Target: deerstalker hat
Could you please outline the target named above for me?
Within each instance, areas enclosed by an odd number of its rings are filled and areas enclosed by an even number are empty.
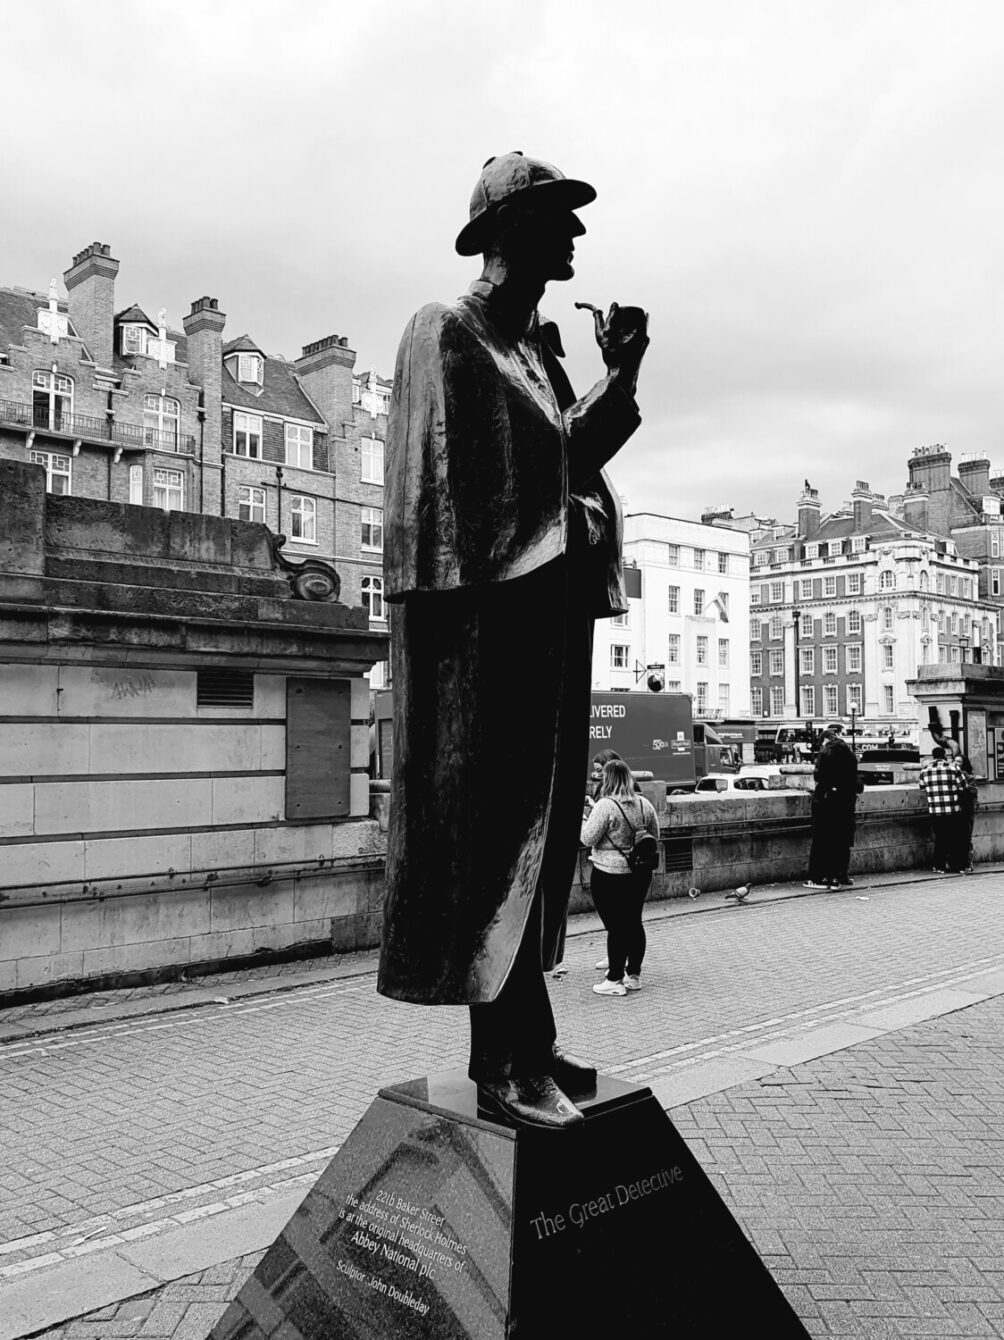
[[[487,159],[471,199],[469,221],[456,238],[456,250],[460,255],[469,256],[481,254],[490,236],[494,217],[502,204],[545,201],[556,206],[573,210],[596,200],[596,190],[585,182],[567,178],[554,166],[544,161],[528,157],[519,150]]]

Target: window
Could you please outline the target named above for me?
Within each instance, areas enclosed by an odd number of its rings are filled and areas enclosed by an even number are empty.
[[[778,686],[773,686],[770,690],[770,711],[772,716],[781,716],[783,713],[784,699],[784,691],[782,687]]]
[[[862,616],[859,610],[850,610],[847,616],[847,631],[849,635],[860,635],[862,630]]]
[[[772,603],[782,603],[784,599],[784,584],[781,582],[772,582],[770,585],[770,599]]]
[[[693,552],[695,570],[704,570],[705,566],[705,549],[695,548]]]
[[[803,640],[812,640],[814,636],[814,630],[815,620],[811,617],[803,617],[800,623],[800,635]]]
[[[153,488],[152,505],[168,511],[183,510],[184,502],[183,473],[177,470],[160,469],[153,470]]]
[[[846,582],[846,590],[848,595],[856,595],[861,594],[862,588],[862,577],[860,573],[852,573],[847,575]]]
[[[801,691],[801,712],[804,717],[811,717],[815,715],[815,690],[814,686],[802,686]]]
[[[287,466],[291,466],[309,469],[313,469],[313,429],[307,426],[286,423],[285,428],[285,462]]]
[[[919,589],[923,592],[928,592],[930,589],[930,584],[929,573],[925,570],[921,570],[919,580]]]
[[[261,458],[262,420],[260,416],[248,414],[241,412],[234,412],[234,437],[233,450],[235,454],[251,458]]]
[[[936,592],[942,595],[945,591],[945,577],[943,573],[939,572],[936,575]]]
[[[290,506],[290,525],[291,539],[306,543],[316,543],[316,504],[315,499],[299,495],[292,495]]]
[[[763,670],[762,651],[752,651],[750,654],[750,674],[754,677],[758,677],[762,676]]]
[[[143,475],[143,465],[130,465],[129,470],[129,504],[142,505],[144,500]]]
[[[622,644],[612,644],[610,650],[610,665],[612,669],[627,669],[630,649],[628,645]]]
[[[718,602],[721,608],[722,618],[724,622],[728,622],[729,604],[730,596],[728,592],[722,591],[718,595]]]
[[[378,576],[363,576],[361,583],[362,598],[364,605],[368,606],[370,620],[386,620],[384,602],[384,591],[383,578]]]
[[[693,601],[694,614],[698,616],[702,615],[705,604],[705,591],[701,588],[695,588],[694,593],[694,603]]]
[[[881,645],[882,670],[892,670],[894,667],[894,646],[890,643],[886,643]]]
[[[679,693],[681,690],[681,681],[675,680],[667,681],[665,687],[667,692],[672,693]]]
[[[369,437],[362,437],[360,449],[361,457],[361,482],[371,483],[379,485],[384,484],[384,442],[380,439]]]
[[[627,612],[624,612],[611,617],[610,624],[613,627],[623,628],[629,626],[629,616]]]
[[[787,561],[789,557],[789,550],[785,548],[781,548],[773,550],[773,559],[774,563],[782,563]]]
[[[880,590],[887,590],[894,589],[896,584],[894,571],[886,570],[880,574],[879,587]]]
[[[895,710],[894,690],[894,686],[890,685],[883,686],[884,709],[885,714],[890,716],[894,714]]]
[[[838,648],[834,645],[828,645],[823,648],[823,670],[825,674],[836,674],[838,671]]]
[[[784,653],[780,650],[773,650],[769,652],[769,672],[771,676],[782,676],[784,673]]]
[[[266,519],[265,500],[265,489],[249,486],[239,486],[238,491],[238,520],[265,523]]]
[[[352,387],[352,404],[360,404],[362,399],[362,387],[359,381],[354,376]]]
[[[754,562],[755,566],[764,566],[769,564],[770,560],[770,553],[766,550],[758,550],[754,556]]]
[[[860,553],[865,551],[867,546],[867,541],[866,537],[860,536],[854,536],[851,541],[851,553]]]
[[[762,632],[763,626],[759,620],[754,619],[750,625],[750,641],[758,641],[762,640]]]
[[[383,510],[363,507],[361,511],[361,547],[366,550],[382,552],[383,548]]]
[[[668,612],[674,614],[678,614],[680,609],[680,586],[668,586]]]
[[[882,612],[882,625],[884,631],[891,631],[894,626],[894,612],[892,607],[884,606]]]
[[[953,635],[958,633],[958,615],[956,611],[951,614],[950,625],[950,631]]]
[[[990,539],[990,557],[995,558],[1000,557],[1000,531],[996,529],[991,529],[989,533]]]
[[[991,568],[991,595],[1001,595],[1001,568]]]
[[[678,664],[680,660],[680,634],[670,634],[668,637],[668,642],[667,659],[669,664]]]
[[[54,431],[71,431],[71,425],[65,422],[72,413],[73,391],[73,382],[71,378],[58,374],[35,371],[32,376],[33,412],[33,427]]]
[[[848,715],[852,710],[859,714],[862,710],[862,703],[863,701],[861,685],[848,685],[846,688],[846,702]]]
[[[806,559],[814,559],[818,557],[820,547],[818,543],[807,543],[805,546],[805,555]]]
[[[730,687],[728,683],[720,683],[718,696],[719,698],[719,708],[722,714],[727,716],[730,709]]]
[[[953,596],[957,595],[957,578],[954,574],[950,576],[950,594]]]
[[[824,616],[824,636],[835,636],[837,631],[837,618],[835,612],[827,612]]]
[[[146,394],[144,398],[144,444],[148,446],[159,447],[177,451],[179,440],[180,402],[160,395]]]
[[[29,462],[44,466],[46,471],[46,491],[51,494],[68,495],[71,491],[71,456],[63,454],[32,450],[29,454]]]
[[[238,381],[261,385],[263,380],[263,359],[259,354],[251,353],[238,353]]]
[[[760,589],[757,585],[750,588],[750,605],[759,605],[761,596]]]
[[[845,646],[845,661],[847,673],[861,673],[862,665],[862,648],[860,644],[849,644]]]
[[[667,557],[667,564],[671,566],[679,566],[680,556],[679,545],[670,543],[666,545]]]
[[[836,576],[825,576],[823,582],[823,593],[824,597],[834,597],[836,594]]]
[[[780,640],[783,636],[783,625],[780,616],[773,616],[769,622],[769,636],[771,640]]]
[[[812,590],[813,584],[811,579],[803,579],[800,584],[801,592],[801,597],[803,600],[812,598]]]
[[[843,550],[843,542],[840,540],[828,542],[828,556],[838,556],[842,554]]]
[[[696,658],[697,664],[702,665],[708,664],[708,642],[709,640],[707,636],[698,635],[696,639]]]
[[[823,690],[824,702],[824,714],[830,717],[836,716],[838,712],[838,689],[836,685],[829,684],[824,686]]]
[[[718,564],[718,572],[721,574],[728,574],[728,554],[719,551],[717,560]]]
[[[763,711],[763,693],[762,688],[758,686],[751,687],[751,713],[755,716],[761,716]]]
[[[697,691],[696,698],[696,708],[698,715],[706,714],[708,706],[708,682],[698,681],[696,687]]]
[[[121,327],[121,352],[125,355],[145,355],[147,351],[147,344],[149,333],[146,328],[138,324],[126,324]]]
[[[814,672],[814,649],[810,648],[801,648],[799,652],[800,660],[800,673],[804,675],[812,675]]]
[[[719,667],[727,668],[729,664],[729,643],[728,639],[719,638],[718,641],[718,663]]]

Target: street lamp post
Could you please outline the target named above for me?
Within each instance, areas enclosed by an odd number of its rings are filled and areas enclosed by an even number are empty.
[[[800,713],[800,656],[799,647],[801,610],[795,607],[792,612],[794,635],[794,687],[795,709],[794,714],[797,721]]]
[[[856,754],[856,722],[857,708],[855,704],[852,704],[849,709],[850,721],[851,745],[852,752]]]

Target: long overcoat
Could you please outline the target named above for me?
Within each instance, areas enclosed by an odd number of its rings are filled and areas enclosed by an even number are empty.
[[[620,507],[601,469],[640,421],[634,400],[607,379],[577,402],[560,365],[558,332],[534,319],[526,329],[515,326],[493,286],[481,280],[453,306],[430,304],[413,317],[400,344],[388,427],[385,573],[391,603],[394,746],[384,930],[378,987],[383,994],[416,1003],[471,1004],[493,1000],[506,980],[538,892],[542,900],[542,964],[553,962],[573,875],[586,770],[593,619],[627,609],[622,580]]]

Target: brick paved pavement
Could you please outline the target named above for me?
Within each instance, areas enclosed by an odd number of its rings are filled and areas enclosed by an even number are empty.
[[[0,1173],[0,1276],[103,1246],[114,1235],[145,1232],[220,1208],[221,1194],[266,1198],[317,1175],[320,1155],[346,1134],[380,1083],[460,1063],[466,1043],[462,1011],[419,1011],[378,999],[367,976],[310,982],[289,992],[13,1040],[0,1050],[0,1071],[5,1093],[0,1142],[9,1154]],[[601,938],[592,932],[571,938],[569,976],[552,987],[562,1037],[628,1078],[644,1080],[726,1051],[735,1041],[786,1036],[819,1022],[853,1019],[882,1001],[908,1001],[948,982],[978,984],[989,970],[1004,964],[1004,928],[996,914],[1004,882],[1000,874],[827,895],[651,921],[647,991],[624,1001],[601,1000],[588,991]],[[923,1289],[947,1304],[945,1273],[917,1284],[897,1280],[914,1246],[910,1237],[880,1254],[903,1297],[872,1296],[880,1303],[915,1306],[913,1315],[876,1316],[860,1329],[852,1295],[862,1282],[811,1257],[818,1214],[825,1234],[848,1219],[843,1198],[879,1185],[880,1201],[858,1217],[893,1233],[890,1184],[874,1177],[897,1140],[910,1146],[925,1121],[905,1101],[925,1091],[930,1126],[949,1080],[903,1080],[887,1132],[888,1076],[852,1082],[836,1075],[843,1061],[887,1044],[880,1038],[844,1053],[743,1085],[673,1112],[687,1137],[704,1141],[698,1151],[801,1309],[817,1308],[818,1335],[1003,1334],[1004,1330],[924,1330]],[[201,1291],[227,1288],[217,1274],[168,1286],[147,1315],[115,1313],[51,1332],[52,1336],[138,1334],[183,1337],[220,1298]],[[1000,1316],[979,1290],[1002,1290],[984,1256],[969,1253],[968,1316],[983,1325]],[[1004,1208],[992,1170],[1001,1165],[999,1146],[956,1159],[965,1179],[980,1167],[983,1191],[969,1202]],[[1000,1102],[1000,1092],[979,1095],[987,1051],[953,1033],[944,1065],[959,1046],[975,1053],[964,1072],[965,1103]],[[892,1184],[910,1204],[898,1212],[907,1226],[931,1211],[919,1186],[897,1171]],[[840,1144],[848,1130],[866,1131],[873,1111],[881,1112],[874,1151]],[[781,1113],[786,1132],[774,1161],[762,1157]],[[863,1236],[857,1221],[833,1254],[862,1261],[840,1250]],[[842,1332],[831,1327],[845,1302],[853,1319]],[[927,1260],[938,1243],[917,1238],[918,1260]],[[835,1148],[844,1162],[818,1164],[820,1151]],[[980,1006],[944,1020],[942,1026],[992,1009]],[[21,1011],[20,1022],[39,1026],[40,1012]],[[969,1106],[958,1129],[972,1135]],[[876,1329],[892,1318],[901,1329]]]
[[[814,1337],[1004,1337],[1004,1088],[1004,997],[998,998],[674,1109],[671,1115]],[[127,1335],[152,1340],[201,1340],[262,1255],[255,1253],[44,1333],[46,1340],[108,1340]]]

